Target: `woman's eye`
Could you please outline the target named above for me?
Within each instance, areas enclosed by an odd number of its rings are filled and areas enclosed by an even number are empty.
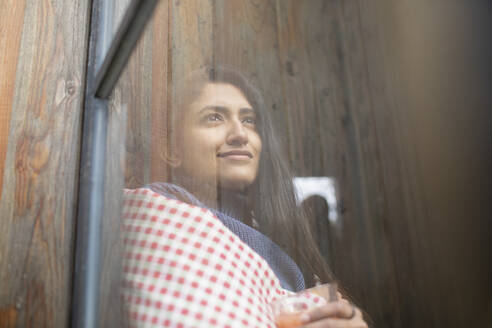
[[[247,117],[243,119],[242,122],[246,124],[255,125],[256,123],[256,122],[255,118],[251,117]]]
[[[210,121],[214,121],[212,122],[218,121],[222,121],[222,116],[220,114],[214,113],[215,114],[211,114],[207,116],[207,120]]]

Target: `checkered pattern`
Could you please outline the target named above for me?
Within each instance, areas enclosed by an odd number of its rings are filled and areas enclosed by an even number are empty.
[[[130,325],[137,327],[275,327],[268,304],[291,292],[283,290],[278,279],[265,261],[226,227],[221,222],[210,210],[165,197],[145,188],[125,190],[123,215],[125,236],[124,240],[125,246],[123,296],[128,309]]]

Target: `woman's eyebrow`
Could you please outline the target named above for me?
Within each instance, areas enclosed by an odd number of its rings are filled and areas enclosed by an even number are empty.
[[[199,112],[199,114],[203,112],[208,110],[212,110],[216,111],[220,113],[226,113],[228,111],[227,107],[214,105],[210,105],[202,108]]]
[[[241,108],[239,112],[241,114],[252,114],[257,115],[257,110],[252,108],[246,107],[248,108]]]
[[[213,110],[218,112],[222,114],[226,114],[229,110],[228,108],[224,106],[213,105],[209,105],[204,107],[198,112],[200,114],[205,111],[209,110]],[[257,115],[257,110],[252,108],[247,107],[239,109],[239,113],[242,115],[247,114],[252,114]]]

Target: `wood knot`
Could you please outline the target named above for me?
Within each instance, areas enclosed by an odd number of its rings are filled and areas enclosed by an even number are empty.
[[[78,82],[74,80],[66,80],[62,79],[57,82],[57,84],[55,96],[55,105],[58,106],[69,97],[72,97],[77,91]]]
[[[71,96],[74,95],[77,89],[76,86],[76,82],[72,80],[68,81],[66,83],[65,90],[66,88],[66,93]]]

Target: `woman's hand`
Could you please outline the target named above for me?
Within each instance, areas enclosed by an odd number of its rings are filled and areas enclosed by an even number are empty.
[[[343,298],[342,300],[337,301],[328,303],[328,304],[314,309],[303,314],[301,318],[304,324],[302,327],[307,328],[368,328],[367,324],[364,320],[360,310]]]

